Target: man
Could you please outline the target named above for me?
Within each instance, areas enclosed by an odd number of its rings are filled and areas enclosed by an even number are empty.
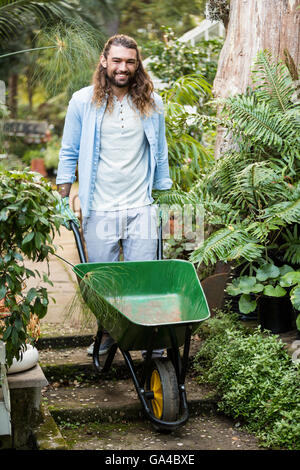
[[[58,190],[62,197],[61,210],[67,220],[74,217],[70,212],[68,198],[71,186],[75,179],[75,170],[78,162],[79,188],[79,195],[83,219],[83,230],[87,248],[89,262],[107,262],[118,261],[121,243],[125,261],[156,260],[157,246],[157,237],[156,208],[152,205],[153,199],[151,195],[152,189],[166,190],[173,186],[169,176],[168,156],[162,100],[153,90],[153,85],[143,66],[136,42],[130,37],[123,35],[116,35],[109,39],[105,45],[93,78],[93,84],[74,93],[69,105],[66,117],[57,176]],[[114,341],[105,331],[100,346],[99,354],[106,354]],[[92,353],[92,345],[87,352]]]

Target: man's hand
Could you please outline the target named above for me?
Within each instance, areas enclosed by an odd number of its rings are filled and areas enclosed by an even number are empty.
[[[61,198],[59,203],[57,206],[57,211],[64,217],[64,221],[62,223],[68,230],[72,230],[69,222],[72,221],[80,228],[80,223],[78,219],[74,213],[70,208],[69,203],[69,197],[67,196]]]

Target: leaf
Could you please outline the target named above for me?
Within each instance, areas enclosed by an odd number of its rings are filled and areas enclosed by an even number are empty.
[[[47,311],[47,305],[43,305],[39,297],[37,297],[35,302],[34,305],[34,313],[41,319],[46,315]],[[47,303],[48,305],[48,300]],[[43,302],[44,304],[44,301]]]
[[[23,258],[21,254],[17,252],[14,253],[14,258],[20,261],[23,261]]]
[[[5,255],[4,258],[4,262],[6,263],[10,261],[11,259],[11,254],[9,253]]]
[[[4,298],[6,294],[7,290],[5,285],[1,285],[0,288],[0,300]]]
[[[296,284],[300,284],[300,271],[293,271],[285,274],[280,281],[280,286],[285,287],[291,287],[291,286]]]
[[[53,285],[53,283],[44,272],[43,274],[43,281],[51,285],[52,287]]]
[[[234,296],[241,294],[242,292],[239,286],[234,286],[233,282],[232,284],[230,284],[226,287],[226,291],[229,295]]]
[[[256,282],[256,278],[253,276],[241,276],[240,278],[233,280],[232,284],[228,284],[226,291],[231,295],[236,296],[234,295],[245,294],[256,293],[261,292],[264,288],[265,287],[261,284]]]
[[[251,296],[247,294],[243,294],[240,299],[239,302],[239,309],[241,313],[246,314],[250,313],[254,311],[255,311],[257,304],[256,300],[252,300]]]
[[[25,237],[22,242],[22,245],[29,243],[33,238],[35,234],[33,231],[29,233],[25,236]]]
[[[14,323],[14,326],[18,332],[19,331],[21,330],[23,326],[23,322],[22,322],[21,318],[18,317],[18,319],[17,317]]]
[[[7,220],[9,215],[9,212],[6,208],[4,209],[0,212],[0,221],[5,221]]]
[[[40,232],[36,232],[35,237],[35,245],[37,249],[40,249],[42,244],[42,237]]]
[[[257,270],[256,278],[260,281],[265,281],[268,279],[273,278],[271,279],[276,278],[280,275],[280,271],[278,267],[277,267],[272,263],[267,263]]]
[[[9,325],[7,329],[5,331],[2,338],[3,341],[6,342],[10,336],[13,328],[12,325]]]
[[[264,285],[260,283],[256,283],[251,292],[254,293],[258,293],[263,291],[264,289]]]
[[[239,278],[239,286],[241,290],[241,292],[245,294],[248,294],[253,291],[252,290],[255,285],[256,281],[256,278],[253,276],[243,276]]]
[[[290,295],[291,301],[293,305],[296,310],[300,310],[300,285],[299,285],[295,287],[294,287],[291,292]],[[299,316],[298,317],[299,319]]]
[[[268,296],[275,297],[282,297],[286,295],[286,290],[284,289],[279,285],[278,285],[275,287],[271,285],[266,285],[268,286],[265,286],[263,293]]]
[[[13,345],[17,347],[19,343],[19,337],[18,332],[16,328],[13,328],[12,331],[12,341]]]
[[[294,270],[291,266],[287,265],[283,265],[282,267],[279,267],[281,277],[282,276],[283,276],[289,272],[293,272]]]
[[[31,270],[27,268],[25,268],[26,276],[27,277],[35,277],[35,273]]]
[[[26,300],[30,303],[38,294],[37,290],[35,288],[31,288],[28,292],[27,295]]]
[[[296,325],[298,330],[300,331],[300,314],[299,314],[296,319]]]

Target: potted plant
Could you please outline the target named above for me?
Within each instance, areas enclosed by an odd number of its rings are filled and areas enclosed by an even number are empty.
[[[27,327],[27,332],[30,337],[31,341],[26,340],[26,344],[22,348],[22,353],[18,360],[14,357],[11,364],[7,369],[7,374],[12,374],[30,369],[37,364],[39,358],[39,354],[37,348],[31,343],[35,343],[38,339],[40,335],[40,321],[39,317],[35,314],[30,314],[30,321]],[[5,322],[11,314],[6,307],[3,307],[4,301],[3,298],[0,302],[0,329],[5,330]],[[2,336],[0,333],[0,343],[2,340]]]
[[[292,305],[289,290],[292,281],[290,276],[295,274],[294,270],[290,265],[277,266],[273,263],[263,263],[256,271],[255,275],[250,276],[244,275],[237,277],[230,283],[226,286],[226,292],[230,295],[235,296],[239,296],[239,309],[241,313],[246,315],[258,309],[259,321],[263,329],[268,329],[274,333],[279,333],[292,330]]]
[[[289,293],[291,301],[296,313],[296,326],[300,335],[300,271],[298,270],[289,272],[283,276],[281,282],[280,280],[280,285],[285,288],[291,288]]]
[[[47,260],[50,253],[54,253],[55,249],[53,242],[55,231],[60,225],[61,219],[55,208],[59,199],[59,194],[53,191],[50,183],[39,174],[33,172],[1,171],[0,196],[0,299],[5,315],[0,326],[0,337],[6,344],[6,356],[8,368],[12,365],[14,358],[18,361],[29,344],[34,344],[38,336],[32,333],[33,321],[38,329],[38,321],[46,314],[48,305],[48,295],[46,287],[37,286],[23,289],[27,279],[40,278],[45,282],[51,283],[45,273],[40,273],[38,263],[35,272],[26,267],[26,260],[39,261]]]

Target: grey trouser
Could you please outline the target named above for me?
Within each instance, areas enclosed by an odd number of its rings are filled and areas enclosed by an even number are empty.
[[[157,257],[157,241],[158,237],[157,216],[157,206],[153,205],[148,205],[138,208],[116,211],[111,211],[101,212],[91,211],[91,216],[83,221],[83,231],[87,249],[89,262],[110,262],[119,261],[120,249],[120,243],[121,241],[124,257],[124,261],[138,261],[155,260]]]

